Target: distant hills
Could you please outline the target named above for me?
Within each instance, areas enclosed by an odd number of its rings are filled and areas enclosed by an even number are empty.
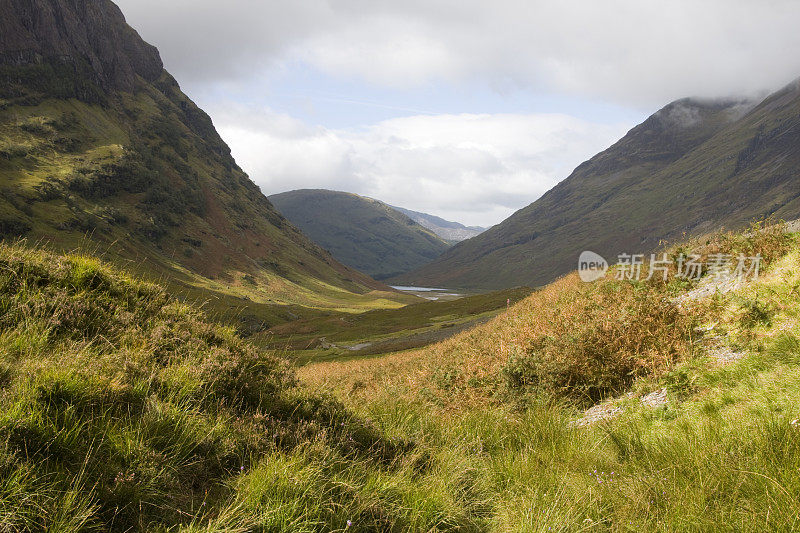
[[[453,247],[434,262],[393,280],[402,283],[461,288],[493,289],[518,285],[541,285],[574,268],[580,251],[590,249],[615,262],[618,254],[654,251],[662,240],[679,241],[683,234],[701,234],[722,226],[735,229],[758,217],[772,215],[789,220],[800,216],[800,83],[796,81],[758,103],[739,100],[712,101],[685,99],[667,105],[631,131],[617,143],[576,168],[572,174],[537,201],[481,235]]]
[[[368,274],[376,279],[385,279],[416,268],[433,260],[444,252],[450,245],[433,231],[419,224],[398,210],[376,200],[345,192],[306,189],[273,195],[268,198],[288,220],[344,264]]]
[[[89,248],[191,294],[202,301],[225,301],[224,309],[261,304],[275,307],[275,313],[290,316],[287,305],[321,308],[358,308],[367,298],[393,297],[386,286],[336,261],[278,213],[247,175],[239,168],[208,117],[180,89],[179,85],[164,69],[157,49],[144,42],[126,22],[119,8],[110,1],[1,0],[0,27],[0,239],[42,241],[57,249]]]
[[[483,233],[487,228],[476,226],[465,226],[457,222],[451,222],[434,215],[413,211],[399,207],[393,206],[392,207],[407,216],[424,227],[432,231],[445,240],[454,243],[468,239]]]

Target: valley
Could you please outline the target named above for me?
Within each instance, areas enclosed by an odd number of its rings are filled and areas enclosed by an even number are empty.
[[[451,300],[422,301],[408,305],[400,309],[373,310],[355,314],[330,312],[310,318],[295,320],[256,334],[249,339],[258,346],[284,352],[289,358],[301,364],[315,361],[352,359],[418,348],[441,341],[493,318],[515,303],[531,295],[532,289],[519,288],[482,294],[464,296]]]
[[[800,520],[800,80],[757,97],[683,98],[664,106],[536,199],[492,227],[469,225],[520,208],[571,152],[590,146],[609,125],[536,109],[559,105],[606,117],[622,111],[609,100],[600,105],[571,88],[519,100],[527,85],[491,68],[491,99],[474,87],[478,70],[446,62],[455,52],[436,45],[472,18],[469,5],[367,6],[250,3],[124,6],[170,49],[165,56],[141,37],[112,0],[0,0],[0,533],[286,533],[798,531]],[[501,3],[481,23],[486,34],[512,34],[524,14],[517,5],[504,16]],[[555,80],[577,82],[579,71],[561,68],[545,34],[544,72]],[[524,26],[525,46],[500,46],[504,65],[519,61],[540,37]],[[591,282],[577,262],[584,249],[610,260]],[[493,51],[472,30],[456,49],[491,60]],[[347,186],[410,208],[421,196],[441,217],[351,192],[301,186]],[[414,65],[448,74],[415,86]],[[271,83],[251,86],[237,80],[251,70]],[[346,69],[355,56],[369,63],[369,75]],[[557,6],[529,8],[550,25]],[[441,12],[433,33],[414,20]],[[209,103],[220,128],[187,94]],[[184,75],[186,91],[164,67],[165,61]],[[175,41],[189,31],[203,35],[194,45]],[[600,41],[587,34],[579,48],[600,48]],[[404,78],[396,88],[373,89],[398,75]],[[274,99],[275,107],[258,105],[261,92]],[[414,48],[415,31],[425,33],[424,47]],[[225,41],[213,51],[199,45]]]

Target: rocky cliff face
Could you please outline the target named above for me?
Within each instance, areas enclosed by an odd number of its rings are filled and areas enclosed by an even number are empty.
[[[155,81],[163,72],[163,65],[157,49],[143,41],[134,29],[128,26],[120,9],[108,0],[0,0],[0,65],[5,65],[5,75],[14,75],[8,67],[65,66],[87,74],[100,88],[132,91],[137,87],[140,78],[148,82]]]
[[[235,296],[235,305],[263,303],[267,320],[284,320],[284,305],[342,308],[374,289],[389,288],[337,262],[282,217],[237,164],[206,113],[197,107],[164,69],[157,50],[145,42],[126,23],[121,11],[109,0],[0,0],[0,239],[25,238],[67,251],[86,243],[90,248],[108,250],[109,259],[141,264],[143,270],[183,289],[200,292],[199,299],[220,302]],[[223,313],[236,307],[225,303]]]

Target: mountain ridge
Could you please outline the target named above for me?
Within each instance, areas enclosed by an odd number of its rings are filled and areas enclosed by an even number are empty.
[[[450,246],[442,238],[384,202],[352,193],[319,189],[302,189],[273,195],[269,197],[279,211],[317,243],[342,262],[377,279],[384,279],[415,268],[436,258]]]
[[[437,260],[413,272],[394,278],[392,282],[464,288],[497,289],[511,286],[544,284],[571,270],[582,250],[592,250],[611,259],[622,253],[643,253],[654,251],[662,241],[710,232],[721,226],[739,228],[755,218],[772,215],[789,220],[800,215],[800,191],[796,180],[800,157],[796,148],[800,142],[800,93],[797,80],[755,104],[742,99],[709,100],[682,99],[665,106],[604,151],[578,166],[571,175],[533,203],[479,236],[454,246]]]
[[[416,222],[437,234],[439,236],[449,242],[454,243],[462,241],[473,237],[482,233],[488,229],[483,227],[475,226],[466,226],[460,223],[446,220],[440,217],[426,213],[411,210],[395,206],[391,207],[404,214]]]

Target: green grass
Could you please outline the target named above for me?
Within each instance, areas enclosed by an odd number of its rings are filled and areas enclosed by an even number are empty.
[[[223,531],[231,532],[410,531],[523,532],[558,531],[792,531],[800,527],[800,310],[798,302],[800,247],[783,241],[761,280],[685,310],[746,356],[721,366],[703,348],[675,360],[665,372],[642,373],[616,402],[625,409],[619,417],[583,428],[570,423],[582,413],[568,393],[554,395],[533,387],[523,397],[505,396],[441,403],[421,384],[427,367],[408,353],[361,361],[303,367],[299,384],[291,365],[275,354],[254,349],[231,329],[208,321],[198,310],[172,299],[164,289],[121,272],[88,255],[58,256],[20,246],[0,245],[0,526],[12,531]],[[433,360],[451,348],[495,328],[511,328],[526,336],[535,331],[519,327],[541,299],[555,305],[576,288],[567,280],[529,296],[495,321],[416,355]],[[669,402],[655,409],[642,405],[638,395],[663,387],[669,390]],[[354,379],[365,379],[364,366],[374,365],[374,383],[354,387],[334,366],[339,365]],[[634,313],[629,297],[608,302]],[[637,329],[610,330],[604,334],[621,338]],[[392,365],[400,365],[401,380],[391,381]],[[463,383],[484,395],[486,383]],[[461,368],[480,362],[463,358]],[[687,287],[671,287],[675,297]]]
[[[757,399],[746,412],[727,417],[699,412],[694,402],[656,412],[633,411],[613,423],[587,429],[568,429],[569,410],[544,407],[529,410],[522,415],[494,409],[431,420],[430,412],[385,400],[365,411],[382,422],[384,428],[411,434],[429,450],[438,482],[459,492],[462,508],[471,510],[482,531],[735,531],[792,530],[798,527],[800,480],[797,455],[800,442],[799,430],[790,424],[797,415],[797,389],[778,408],[768,396]]]
[[[132,279],[87,256],[56,256],[20,247],[0,246],[0,363],[3,390],[0,413],[0,521],[3,529],[22,531],[91,531],[95,530],[154,531],[192,524],[204,527],[217,520],[238,500],[240,479],[258,469],[266,456],[293,460],[314,447],[345,464],[356,463],[387,471],[414,447],[409,441],[382,436],[369,422],[354,416],[335,400],[299,391],[290,366],[277,356],[255,351],[230,329],[207,322],[196,310],[172,300],[160,287]]]

